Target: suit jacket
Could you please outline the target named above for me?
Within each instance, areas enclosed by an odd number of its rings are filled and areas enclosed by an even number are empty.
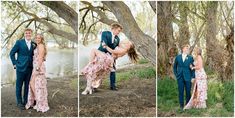
[[[16,70],[19,72],[26,72],[28,67],[29,68],[32,69],[33,67],[33,50],[36,48],[36,44],[31,41],[31,45],[30,50],[28,49],[25,39],[19,39],[21,40],[17,40],[15,44],[11,50],[10,53],[10,58],[12,62],[13,65],[16,65]],[[15,54],[17,53],[17,58],[15,58]]]
[[[192,70],[191,71],[190,64],[195,65],[193,64],[194,60],[192,56],[188,55],[187,56],[184,62],[183,63],[182,54],[181,54],[179,55],[175,58],[174,66],[173,67],[174,73],[177,79],[181,78],[183,77],[185,81],[191,81],[192,78],[195,78],[195,72],[196,71]]]
[[[114,43],[112,43],[112,33],[109,31],[103,31],[102,33],[100,45],[98,49],[99,50],[106,53],[108,52],[107,49],[103,48],[102,44],[103,42],[109,47],[112,49],[115,49],[119,44],[120,40],[118,36],[115,36],[114,39]]]

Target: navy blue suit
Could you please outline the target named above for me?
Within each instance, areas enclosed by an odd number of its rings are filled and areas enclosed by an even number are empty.
[[[99,50],[106,53],[108,52],[107,49],[103,48],[102,43],[104,43],[109,47],[112,49],[115,49],[119,44],[120,40],[118,36],[116,36],[114,37],[114,41],[112,44],[112,33],[109,31],[104,31],[103,33],[102,31],[101,41],[100,45],[98,49]],[[115,84],[116,78],[115,72],[111,72],[110,75],[110,87],[112,88],[116,88]],[[115,62],[114,64],[114,70],[115,68]]]
[[[16,66],[16,94],[17,104],[26,104],[27,102],[28,91],[29,83],[31,77],[33,66],[33,51],[36,46],[36,44],[31,41],[31,45],[30,50],[28,48],[25,39],[19,39],[21,40],[17,40],[14,46],[11,50],[10,52],[10,56],[12,63],[12,64]],[[24,83],[24,91],[23,102],[22,99],[22,87]],[[17,58],[15,58],[15,54],[17,53]]]
[[[186,105],[189,101],[191,96],[190,89],[191,91],[191,79],[194,78],[195,78],[195,71],[193,70],[191,70],[190,65],[191,64],[193,65],[194,60],[192,56],[188,55],[186,56],[185,61],[183,61],[182,54],[181,54],[177,56],[176,56],[173,68],[174,72],[175,75],[177,80],[178,86],[179,98],[180,106],[183,107],[184,105],[184,87],[186,90]]]

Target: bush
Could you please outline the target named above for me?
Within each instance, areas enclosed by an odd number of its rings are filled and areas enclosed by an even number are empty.
[[[222,101],[224,106],[228,111],[233,112],[234,110],[234,83],[232,82],[224,82],[223,87],[222,91],[221,89],[222,97]]]

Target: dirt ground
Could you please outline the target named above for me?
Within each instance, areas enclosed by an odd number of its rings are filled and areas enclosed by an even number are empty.
[[[79,116],[82,117],[100,117],[104,116],[109,117],[107,116],[114,117],[155,117],[156,115],[156,101],[155,80],[154,78],[150,79],[142,79],[132,78],[128,80],[122,81],[121,82],[118,87],[118,91],[112,91],[106,86],[101,86],[96,93],[89,95],[82,95],[80,94],[79,99]],[[84,78],[80,76],[80,86],[84,86],[86,82]],[[85,87],[80,87],[80,93],[85,89],[83,88]]]
[[[37,111],[33,109],[25,110],[21,110],[17,107],[16,107],[15,86],[13,86],[13,85],[1,88],[1,116],[4,117],[77,117],[78,115],[78,97],[77,86],[75,81],[77,81],[77,76],[73,76],[75,77],[63,78],[49,79],[48,82],[48,101],[50,109],[50,110],[45,113],[37,112]]]

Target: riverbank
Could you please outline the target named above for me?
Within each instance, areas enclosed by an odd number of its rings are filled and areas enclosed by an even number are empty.
[[[47,83],[48,93],[48,101],[50,109],[49,111],[45,113],[37,112],[37,111],[33,109],[25,110],[21,110],[16,107],[15,92],[15,86],[11,85],[1,88],[1,117],[77,117],[78,115],[78,93],[77,89],[78,83],[77,75],[73,76],[69,76],[61,78],[61,77],[58,78],[48,79],[48,85]]]
[[[156,85],[155,80],[156,74],[155,67],[149,64],[139,64],[135,66],[131,66],[127,68],[123,68],[117,71],[116,81],[118,89],[118,91],[113,91],[109,90],[109,81],[107,76],[98,90],[98,91],[91,95],[80,95],[79,100],[79,116],[82,117],[139,117],[156,117],[156,93],[155,89]],[[85,89],[86,82],[83,76],[80,76],[80,80],[79,83],[80,87],[79,89],[80,93]]]

